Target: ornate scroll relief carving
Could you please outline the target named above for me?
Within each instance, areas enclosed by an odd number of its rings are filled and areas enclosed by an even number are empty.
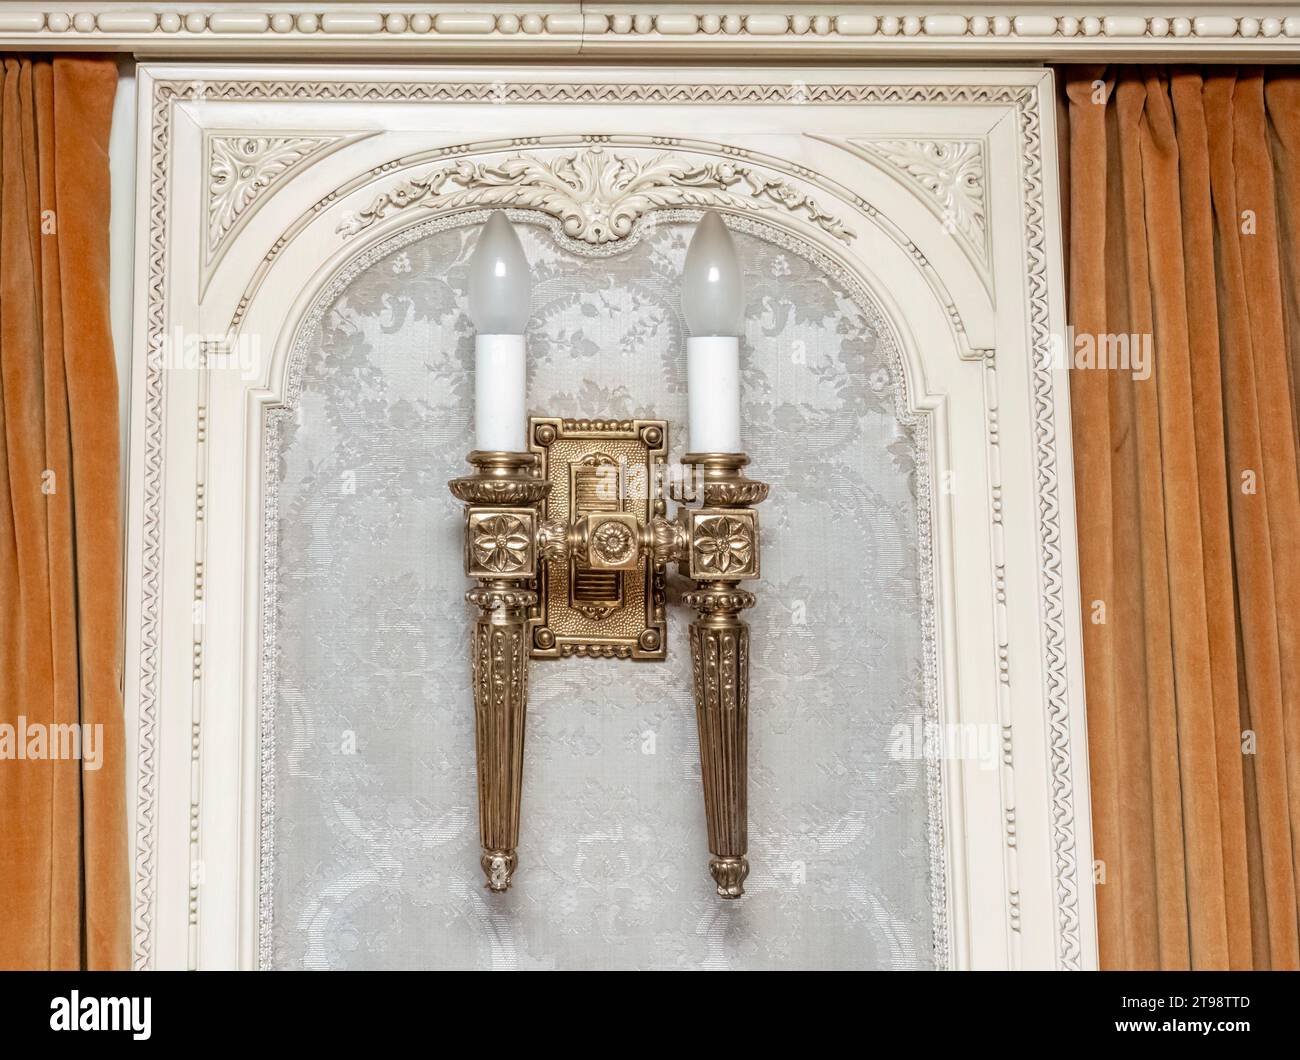
[[[747,166],[724,162],[701,162],[670,154],[661,154],[644,161],[597,147],[547,158],[521,154],[497,163],[462,161],[404,180],[372,201],[371,205],[342,222],[337,230],[348,237],[368,228],[394,212],[416,204],[442,211],[485,206],[507,206],[538,209],[558,217],[566,236],[594,245],[627,238],[642,215],[654,209],[710,206],[757,212],[772,205],[801,216],[829,234],[847,242],[854,232],[784,178],[764,175]]]
[[[207,207],[209,258],[248,207],[278,178],[316,152],[322,145],[334,142],[338,138],[325,136],[294,137],[238,135],[209,137],[207,144],[209,195]]]
[[[989,214],[986,183],[985,146],[982,140],[946,139],[886,139],[860,140],[854,139],[837,144],[876,164],[915,193],[940,220],[945,230],[959,242],[974,264],[987,276],[991,261],[987,221]]]
[[[371,134],[313,135],[258,135],[253,132],[205,134],[204,153],[208,181],[203,259],[206,279],[218,262],[225,247],[254,215],[273,187],[335,150]]]

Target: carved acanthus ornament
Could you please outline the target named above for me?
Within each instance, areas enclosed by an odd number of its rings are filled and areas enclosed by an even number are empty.
[[[207,254],[210,261],[225,238],[247,213],[256,200],[278,180],[326,147],[334,145],[340,138],[336,136],[262,136],[242,135],[214,136],[208,140]]]
[[[988,242],[984,147],[981,140],[892,140],[851,141],[875,160],[880,162],[905,184],[915,189],[939,217],[946,230],[962,239],[983,265],[988,263]]]
[[[644,160],[596,147],[549,158],[520,154],[500,162],[460,161],[403,181],[375,198],[368,207],[342,221],[337,231],[351,237],[395,212],[417,204],[442,211],[491,206],[537,209],[559,218],[564,235],[596,246],[628,237],[643,214],[663,208],[717,207],[751,213],[775,206],[799,216],[847,243],[854,235],[841,221],[784,178],[761,173],[748,166],[730,162],[704,162],[666,153]]]

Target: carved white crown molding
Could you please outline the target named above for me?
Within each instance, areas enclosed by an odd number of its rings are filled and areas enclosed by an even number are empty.
[[[603,244],[628,237],[641,216],[656,209],[706,206],[730,208],[746,212],[773,206],[801,216],[834,237],[847,241],[854,236],[844,223],[782,177],[764,175],[750,167],[729,162],[701,162],[665,152],[642,162],[631,155],[595,147],[547,158],[521,154],[493,163],[462,160],[400,182],[374,199],[371,205],[342,222],[337,230],[351,237],[393,213],[417,204],[445,211],[490,205],[537,209],[558,218],[566,236],[591,244]]]
[[[863,6],[796,0],[694,6],[680,3],[530,2],[372,5],[338,0],[281,4],[140,3],[133,0],[105,0],[92,11],[61,3],[8,3],[0,12],[0,47],[11,50],[117,50],[149,56],[231,53],[304,56],[379,54],[424,57],[465,53],[676,57],[767,56],[813,61],[873,57],[939,57],[1068,59],[1248,56],[1256,60],[1293,58],[1300,50],[1300,12],[1293,3],[1215,4],[1194,0],[1164,4],[1114,0],[1110,3],[1074,4],[1007,1],[997,4],[903,3],[888,13],[868,13]]]

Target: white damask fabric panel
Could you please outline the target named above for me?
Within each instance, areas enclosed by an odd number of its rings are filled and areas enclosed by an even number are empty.
[[[752,625],[749,878],[742,901],[719,901],[710,880],[681,581],[670,577],[670,659],[662,663],[578,659],[532,662],[519,868],[508,895],[485,891],[479,865],[461,507],[446,491],[471,446],[473,328],[466,314],[465,277],[480,218],[425,221],[363,254],[331,282],[299,330],[288,409],[269,414],[263,749],[263,951],[277,968],[928,968],[946,963],[936,767],[922,758],[922,731],[934,714],[927,421],[908,417],[891,333],[853,279],[794,238],[753,222],[738,223],[737,243],[745,264],[744,421],[753,474],[773,485],[762,509],[763,569]],[[536,275],[528,342],[530,411],[560,417],[667,418],[674,460],[687,451],[684,337],[677,287],[691,225],[673,214],[601,253],[570,244],[538,215],[514,214]]]

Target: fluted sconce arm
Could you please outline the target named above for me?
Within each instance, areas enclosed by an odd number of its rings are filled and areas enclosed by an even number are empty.
[[[533,454],[474,450],[468,458],[476,473],[448,483],[452,494],[466,504],[465,539],[465,570],[478,584],[466,592],[466,600],[478,608],[471,635],[472,681],[475,713],[476,761],[482,865],[489,889],[496,892],[508,891],[517,863],[523,772],[523,751],[528,681],[528,615],[538,598],[532,587],[542,543],[538,507],[549,485],[536,475],[537,458]]]
[[[756,603],[755,596],[737,583],[759,576],[759,537],[756,505],[767,497],[768,485],[745,477],[742,470],[749,460],[744,454],[689,454],[682,459],[685,473],[673,496],[683,504],[675,545],[680,571],[695,581],[695,589],[683,595],[683,602],[698,613],[689,630],[711,872],[720,898],[741,898],[748,871],[747,794],[749,655],[749,628],[739,615]]]

